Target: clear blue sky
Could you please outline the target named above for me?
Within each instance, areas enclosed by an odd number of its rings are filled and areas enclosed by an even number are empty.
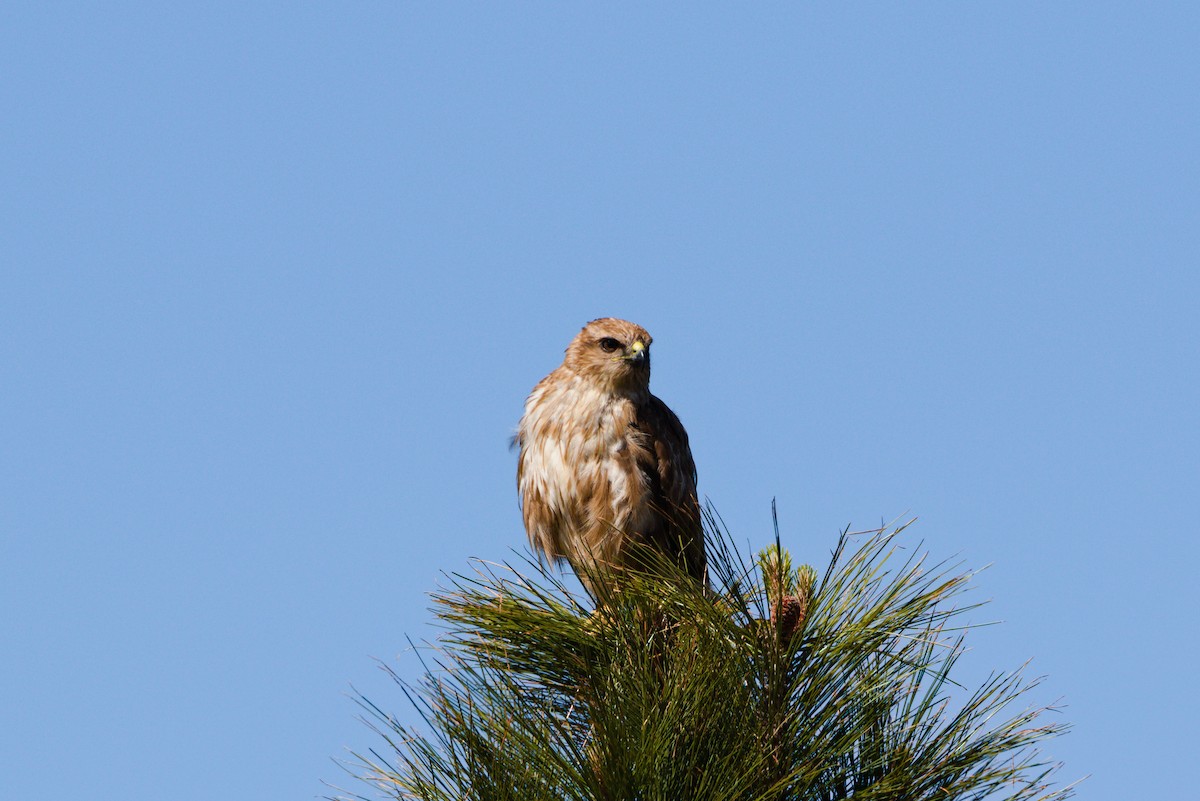
[[[502,559],[524,543],[508,441],[526,395],[585,320],[608,314],[634,319],[655,334],[654,387],[689,427],[702,486],[737,535],[760,545],[770,536],[770,498],[777,497],[785,541],[803,560],[823,562],[840,528],[917,515],[912,544],[981,567],[976,593],[1005,624],[976,632],[971,670],[1021,665],[1049,678],[1038,699],[1063,699],[1077,730],[1051,746],[1088,799],[1183,798],[1194,793],[1198,458],[1200,257],[1200,12],[1195,4],[1052,3],[861,5],[405,4],[381,3],[9,4],[0,12],[0,478],[1,796],[21,799],[310,798],[347,779],[330,759],[379,745],[345,694],[352,684],[398,715],[408,711],[371,657],[417,676],[403,638],[430,636],[426,592],[472,557]]]

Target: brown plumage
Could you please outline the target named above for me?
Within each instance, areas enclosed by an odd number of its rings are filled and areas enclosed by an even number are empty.
[[[535,386],[527,400],[516,439],[520,449],[517,477],[524,522],[532,547],[547,558],[567,561],[594,596],[594,578],[628,565],[635,545],[642,544],[679,561],[690,575],[704,583],[706,564],[694,465],[685,430],[676,415],[649,391],[651,336],[640,326],[613,317],[590,321],[568,346],[563,363]]]

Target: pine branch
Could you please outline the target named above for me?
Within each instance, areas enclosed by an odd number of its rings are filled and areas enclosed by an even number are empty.
[[[418,726],[401,723],[365,699],[359,701],[384,740],[386,754],[357,755],[360,776],[390,798],[435,801],[694,799],[783,801],[1001,799],[1066,799],[1073,788],[1054,789],[1047,783],[1057,766],[1042,758],[1037,745],[1067,729],[1063,723],[1042,723],[1044,707],[1009,712],[1036,684],[1018,672],[995,675],[971,693],[950,678],[963,649],[962,614],[978,605],[958,605],[971,574],[915,554],[901,559],[898,529],[842,534],[821,580],[810,566],[794,567],[778,540],[751,561],[740,552],[714,512],[706,513],[711,589],[702,588],[667,560],[625,574],[598,610],[533,558],[515,566],[478,563],[473,574],[450,576],[449,588],[432,596],[444,632],[419,684],[400,682],[423,722]]]

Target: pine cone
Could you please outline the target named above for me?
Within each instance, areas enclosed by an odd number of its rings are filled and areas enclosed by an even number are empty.
[[[783,638],[790,639],[795,636],[802,630],[807,612],[807,599],[793,595],[785,595],[774,609],[772,619]]]

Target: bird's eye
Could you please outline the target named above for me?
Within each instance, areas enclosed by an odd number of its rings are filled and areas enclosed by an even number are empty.
[[[610,353],[622,348],[621,343],[615,339],[608,337],[606,337],[599,340],[600,347],[606,352]]]

